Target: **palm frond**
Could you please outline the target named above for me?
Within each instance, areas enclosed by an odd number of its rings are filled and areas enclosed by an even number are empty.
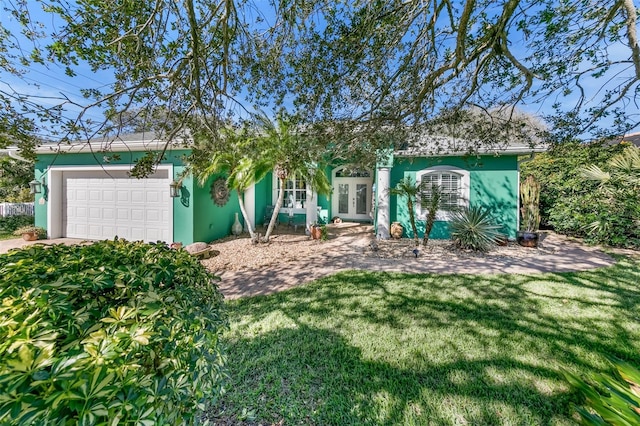
[[[592,164],[584,167],[580,169],[580,174],[583,178],[596,181],[603,183],[608,182],[611,178],[611,174],[602,170],[601,168],[597,166]]]
[[[640,170],[640,148],[632,147],[627,147],[624,151],[609,160],[609,167],[616,170],[624,173],[633,174],[637,174]]]

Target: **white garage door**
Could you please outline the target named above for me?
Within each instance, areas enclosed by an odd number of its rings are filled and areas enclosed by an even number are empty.
[[[62,227],[64,236],[71,238],[93,239],[112,239],[116,236],[132,241],[141,240],[148,242],[161,241],[170,242],[172,237],[171,228],[172,224],[171,214],[172,200],[169,196],[168,170],[160,170],[150,177],[142,179],[130,178],[125,171],[71,171],[63,173],[63,208]]]

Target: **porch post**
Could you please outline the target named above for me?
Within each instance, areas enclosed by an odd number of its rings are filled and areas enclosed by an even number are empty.
[[[317,221],[318,217],[317,207],[318,205],[318,194],[314,191],[307,185],[306,192],[306,202],[305,206],[306,210],[306,229],[308,230],[310,229],[310,225]]]
[[[377,196],[377,231],[376,235],[378,239],[390,239],[390,197],[389,193],[390,177],[390,167],[379,167],[377,170],[376,192]]]
[[[255,229],[255,184],[251,184],[244,192],[244,198],[243,196],[246,212],[247,210],[247,216],[254,231]],[[244,226],[244,231],[248,233],[248,228],[249,224],[245,223]]]

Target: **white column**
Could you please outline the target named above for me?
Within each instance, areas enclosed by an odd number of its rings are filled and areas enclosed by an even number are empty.
[[[244,195],[244,202],[247,213],[247,215],[253,229],[254,231],[255,229],[255,185],[252,184],[250,187],[245,190]],[[247,223],[245,223],[244,230],[246,232],[248,232]]]
[[[317,209],[318,203],[318,196],[316,192],[311,189],[307,186],[306,193],[306,202],[305,206],[306,210],[306,229],[309,230],[311,224],[317,221],[318,217],[318,213]]]
[[[382,167],[377,169],[377,180],[376,184],[377,204],[377,233],[376,235],[378,239],[390,239],[390,197],[389,193],[390,177],[390,167]]]

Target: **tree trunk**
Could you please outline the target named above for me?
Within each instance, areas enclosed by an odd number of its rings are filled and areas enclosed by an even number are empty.
[[[429,235],[433,227],[435,221],[436,211],[434,208],[431,208],[428,213],[427,218],[425,222],[425,233],[423,237],[422,245],[425,247],[427,246],[429,238]]]
[[[241,212],[247,228],[249,232],[251,240],[255,239],[255,234],[253,225],[249,219],[243,199],[244,191],[237,189],[236,191]]]
[[[280,184],[280,188],[277,201],[274,207],[274,210],[268,227],[265,235],[262,242],[268,242],[271,234],[273,230],[284,198],[285,188],[285,180],[280,178],[279,177]]]
[[[407,205],[409,212],[410,223],[412,228],[412,230],[414,237],[415,245],[418,246],[419,242],[416,224],[415,220],[415,216],[413,207],[413,203],[410,196],[409,196],[408,200]]]

